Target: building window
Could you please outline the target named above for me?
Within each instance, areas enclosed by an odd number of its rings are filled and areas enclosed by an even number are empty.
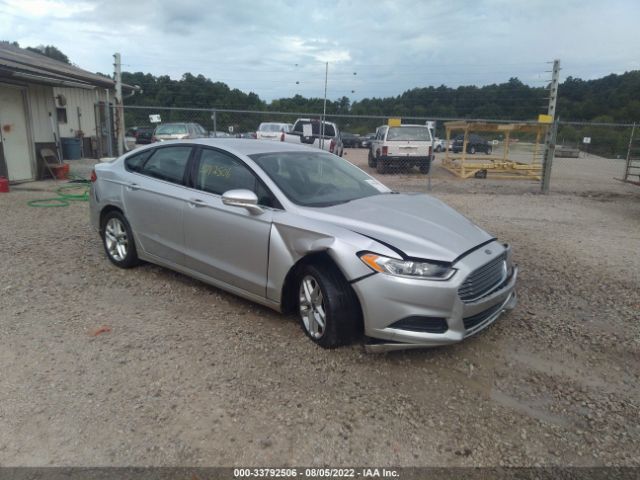
[[[65,107],[60,107],[56,109],[57,111],[57,117],[58,123],[62,123],[66,124],[67,122],[67,112]]]

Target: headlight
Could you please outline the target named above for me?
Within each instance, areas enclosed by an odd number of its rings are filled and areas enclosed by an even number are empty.
[[[382,256],[372,253],[365,252],[359,255],[360,259],[368,266],[375,271],[396,276],[411,278],[417,278],[433,280],[447,280],[452,277],[456,270],[452,268],[435,263],[423,261],[404,260],[400,260]]]

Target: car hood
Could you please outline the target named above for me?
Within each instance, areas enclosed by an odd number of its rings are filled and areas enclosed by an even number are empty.
[[[403,252],[406,256],[446,262],[452,262],[461,255],[479,245],[494,238],[465,217],[439,200],[424,194],[381,194],[322,209],[306,209],[314,219],[331,222],[385,244]]]

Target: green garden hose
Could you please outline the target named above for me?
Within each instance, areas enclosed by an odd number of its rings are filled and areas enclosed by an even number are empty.
[[[62,198],[49,198],[45,199],[40,199],[29,201],[27,204],[32,207],[47,208],[65,207],[69,206],[69,202]]]
[[[60,187],[56,190],[58,197],[54,198],[50,198],[33,200],[28,202],[28,205],[32,207],[49,208],[68,207],[72,201],[89,201],[90,181],[74,175],[69,175],[69,177],[73,183]]]

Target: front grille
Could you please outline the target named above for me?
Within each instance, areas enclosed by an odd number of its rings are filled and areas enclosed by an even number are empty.
[[[472,302],[481,298],[489,294],[507,278],[506,254],[505,253],[479,268],[470,274],[458,290],[458,294],[463,302]]]
[[[463,319],[464,326],[467,331],[479,325],[489,318],[497,312],[503,307],[503,303],[498,303],[500,304],[495,305],[484,311],[472,316]]]
[[[390,325],[391,328],[401,329],[410,331],[428,333],[435,333],[439,334],[444,333],[448,330],[448,325],[445,318],[417,316],[409,316],[411,317],[406,317]]]

